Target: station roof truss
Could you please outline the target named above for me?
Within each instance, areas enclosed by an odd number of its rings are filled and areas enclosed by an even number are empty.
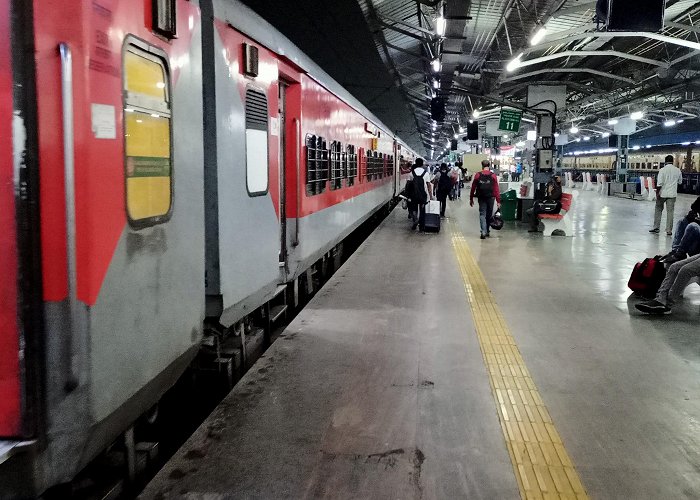
[[[559,129],[566,130],[572,126],[601,134],[614,132],[608,120],[627,116],[636,111],[644,112],[643,118],[637,120],[637,132],[669,121],[698,118],[700,110],[700,3],[693,0],[667,0],[663,29],[659,32],[610,32],[596,19],[596,0],[358,0],[382,59],[412,109],[426,154],[434,151],[436,157],[455,135],[459,135],[476,110],[482,129],[485,118],[495,118],[502,106],[525,110],[526,119],[535,113],[526,108],[527,89],[530,84],[567,85],[566,109],[556,112]],[[437,95],[446,99],[446,119],[438,123],[431,119],[430,102]],[[533,36],[541,30],[540,39],[532,45]]]

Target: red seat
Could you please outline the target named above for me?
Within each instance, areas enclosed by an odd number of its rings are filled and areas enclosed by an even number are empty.
[[[570,209],[573,197],[573,195],[568,193],[562,193],[561,199],[562,209],[568,212]]]

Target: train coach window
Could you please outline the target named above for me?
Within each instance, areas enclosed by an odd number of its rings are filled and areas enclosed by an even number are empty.
[[[365,176],[366,180],[369,181],[372,179],[372,175],[374,167],[373,153],[370,149],[366,151]]]
[[[336,190],[341,188],[344,171],[342,161],[342,144],[338,141],[334,141],[331,143],[330,156],[330,169],[331,179],[330,186],[331,190]]]
[[[347,182],[348,186],[354,185],[355,177],[357,177],[358,171],[358,157],[354,145],[348,145],[347,148]]]
[[[266,95],[261,91],[249,88],[246,92],[245,113],[246,137],[246,185],[249,196],[258,196],[266,194],[268,190],[268,108]]]
[[[313,135],[307,135],[306,142],[307,153],[306,174],[306,191],[309,196],[322,193],[325,189],[326,181],[328,178],[328,151],[326,148],[326,141],[321,137]]]
[[[173,192],[172,180],[171,107],[169,88],[169,75],[163,59],[129,44],[124,53],[124,86],[125,104],[124,108],[126,209],[129,221],[132,225],[140,227],[164,222],[171,212]]]

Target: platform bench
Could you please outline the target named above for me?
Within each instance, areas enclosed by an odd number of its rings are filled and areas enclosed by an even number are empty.
[[[539,221],[544,224],[544,228],[543,233],[555,236],[564,236],[573,234],[572,228],[571,219],[568,215],[572,206],[574,198],[578,193],[574,191],[573,193],[562,193],[561,202],[562,207],[559,214],[538,214]]]

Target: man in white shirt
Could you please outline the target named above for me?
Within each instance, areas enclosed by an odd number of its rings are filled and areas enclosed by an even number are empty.
[[[666,217],[667,221],[666,228],[667,235],[672,235],[674,218],[674,208],[677,195],[677,187],[682,181],[682,175],[680,169],[673,165],[674,157],[668,154],[665,158],[665,165],[659,172],[657,177],[656,188],[657,195],[653,228],[648,232],[655,233],[659,233],[662,214],[665,204],[666,210]]]
[[[421,231],[424,229],[426,204],[432,197],[432,184],[429,171],[424,166],[423,158],[417,158],[412,170],[412,177],[415,187],[419,215],[417,221],[414,216],[414,223],[412,229],[415,229],[417,225]]]

